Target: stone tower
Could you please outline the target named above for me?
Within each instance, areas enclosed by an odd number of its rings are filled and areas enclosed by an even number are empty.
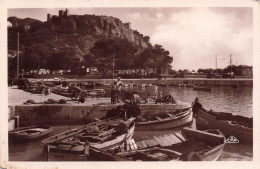
[[[49,14],[47,14],[47,20],[48,22],[51,18],[51,15]]]
[[[65,16],[64,15],[64,11],[63,10],[59,10],[59,17]]]

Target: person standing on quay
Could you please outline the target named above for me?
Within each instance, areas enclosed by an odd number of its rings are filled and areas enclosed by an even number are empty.
[[[115,104],[116,102],[117,88],[116,89],[117,85],[116,87],[117,81],[118,80],[114,80],[111,86],[111,104]]]
[[[116,102],[121,103],[119,101],[119,97],[121,93],[122,83],[120,77],[117,78],[116,91]]]

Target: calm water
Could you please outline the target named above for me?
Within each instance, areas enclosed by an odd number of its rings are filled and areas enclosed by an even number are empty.
[[[130,88],[123,88],[128,91],[133,91],[137,90],[140,91],[141,95],[153,95],[160,90],[163,92],[163,95],[170,94],[177,100],[191,103],[198,96],[204,108],[213,110],[218,111],[228,112],[245,116],[252,117],[253,115],[252,107],[253,101],[252,97],[253,89],[252,87],[242,87],[235,89],[228,87],[212,87],[212,92],[199,91],[195,91],[191,88],[183,87],[149,87],[143,88],[139,87]],[[12,144],[9,145],[9,161],[41,161],[42,157],[43,146],[40,140],[29,142],[30,143]],[[253,145],[237,144],[226,144],[222,153],[219,160],[222,161],[247,161],[253,159]],[[143,139],[149,136],[162,134],[170,131],[136,131],[134,135],[134,139]],[[74,128],[79,126],[55,126],[52,135]],[[109,95],[109,89],[106,89],[108,93]],[[194,124],[191,126],[194,128]]]
[[[212,91],[211,92],[205,91],[194,91],[193,88],[183,87],[160,87],[154,86],[152,87],[144,87],[146,88],[138,87],[131,87],[123,88],[123,90],[130,91],[135,91],[135,90],[139,91],[140,95],[145,95],[149,94],[151,96],[155,95],[156,92],[161,91],[163,92],[163,95],[171,94],[175,99],[184,102],[192,103],[197,96],[204,108],[209,110],[211,109],[215,111],[229,112],[235,114],[237,114],[249,117],[253,116],[253,87],[245,87],[233,88],[225,86],[225,87],[218,86],[214,87],[211,87]],[[107,88],[107,94],[109,91]]]

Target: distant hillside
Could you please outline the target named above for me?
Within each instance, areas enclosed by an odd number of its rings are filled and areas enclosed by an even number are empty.
[[[50,16],[46,22],[42,22],[34,19],[29,18],[21,19],[14,17],[9,17],[8,20],[12,23],[13,27],[8,29],[8,50],[15,50],[17,41],[17,32],[20,31],[20,39],[21,49],[36,49],[34,48],[41,49],[47,55],[54,52],[60,52],[66,50],[70,50],[74,56],[81,58],[88,53],[93,46],[96,41],[100,39],[108,37],[111,38],[119,38],[126,39],[137,47],[139,52],[151,45],[148,36],[144,36],[136,30],[132,30],[130,23],[124,23],[117,18],[108,16],[84,15],[69,15],[67,16],[62,15],[58,16]]]

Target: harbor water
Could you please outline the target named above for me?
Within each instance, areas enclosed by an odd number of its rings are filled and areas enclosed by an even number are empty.
[[[172,95],[175,99],[179,101],[191,103],[197,96],[205,109],[224,112],[229,112],[235,114],[249,117],[253,117],[253,87],[241,87],[237,88],[225,87],[219,87],[221,86],[212,87],[212,92],[200,91],[194,91],[193,88],[183,87],[161,87],[154,86],[150,87],[128,87],[123,89],[127,91],[138,91],[143,98],[148,95],[153,96],[156,92],[161,91],[163,92],[163,95]],[[24,143],[15,144],[11,143],[9,145],[9,161],[42,161],[43,144],[41,144],[41,139],[35,141]],[[240,143],[230,143],[225,145],[224,149],[219,159],[221,161],[249,161],[253,159],[253,145],[249,145]],[[170,132],[170,130],[166,130],[164,131],[136,131],[134,135],[134,139],[137,140],[144,139],[150,136],[154,135],[158,135]],[[54,130],[52,135],[74,128],[78,127],[80,126],[54,126]],[[106,89],[109,96],[109,88]],[[194,122],[192,127],[195,127]]]

